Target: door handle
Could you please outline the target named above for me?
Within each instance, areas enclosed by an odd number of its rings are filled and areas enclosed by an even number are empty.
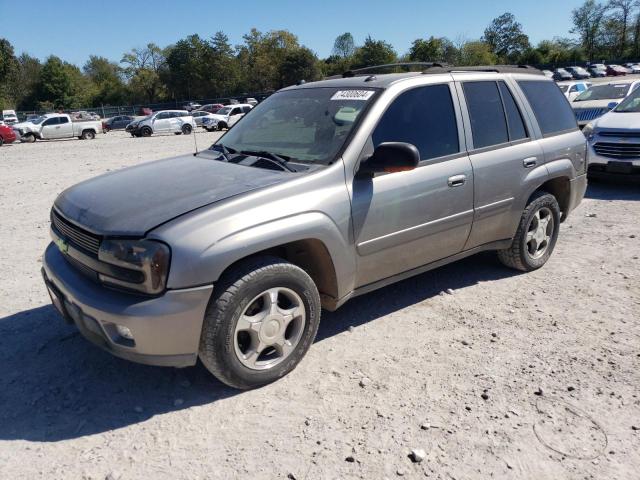
[[[457,175],[449,177],[447,182],[449,187],[458,187],[464,185],[466,182],[466,175],[460,174],[462,175]]]
[[[532,168],[536,166],[537,164],[537,158],[535,157],[530,157],[523,160],[523,164],[524,168]]]

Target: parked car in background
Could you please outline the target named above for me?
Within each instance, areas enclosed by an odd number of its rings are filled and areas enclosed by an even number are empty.
[[[15,110],[3,110],[2,112],[2,116],[1,120],[7,125],[12,125],[19,122],[18,121],[18,120]]]
[[[573,79],[573,75],[563,68],[557,68],[556,70],[555,68],[553,75],[553,79],[557,81],[568,81]]]
[[[607,65],[607,69],[606,70],[607,76],[623,76],[627,75],[628,71],[626,68],[619,65]]]
[[[206,117],[213,115],[212,113],[206,111],[200,110],[196,111],[191,112],[194,122],[196,126],[202,126],[203,119]]]
[[[255,107],[258,103],[258,102],[255,98],[251,97],[247,97],[249,98],[246,98],[244,103],[247,104],[251,105]]]
[[[73,112],[69,114],[71,118],[75,121],[86,120],[99,120],[102,118],[97,113],[93,112],[81,111],[76,111],[78,112]]]
[[[125,129],[128,124],[135,120],[134,116],[125,115],[120,116],[115,116],[108,119],[102,122],[104,132],[107,132],[113,130]]]
[[[206,151],[148,163],[102,175],[69,188],[59,195],[51,208],[51,241],[42,258],[44,283],[59,311],[84,337],[120,357],[149,364],[186,367],[199,361],[222,382],[239,389],[255,388],[278,380],[294,369],[312,345],[321,320],[321,308],[332,311],[357,296],[480,252],[494,250],[504,266],[527,273],[542,268],[551,256],[561,233],[560,225],[582,201],[586,187],[585,140],[566,101],[551,80],[521,68],[494,72],[460,71],[453,73],[380,74],[367,82],[363,76],[328,80],[284,89],[271,96]],[[559,260],[545,275],[558,275]]]
[[[583,127],[590,122],[603,115],[613,108],[640,85],[640,80],[632,81],[621,80],[604,84],[594,84],[587,90],[576,97],[571,103],[579,125]]]
[[[572,82],[562,82],[556,83],[565,96],[569,101],[573,101],[577,96],[587,90],[592,85],[590,82],[578,81]]]
[[[94,139],[97,134],[103,131],[101,122],[96,120],[76,121],[67,114],[46,114],[30,121],[18,123],[13,126],[15,131],[17,132],[22,142],[31,143],[37,140],[46,140],[72,138],[85,139],[83,140]]]
[[[242,118],[247,113],[253,108],[252,105],[246,104],[236,104],[232,105],[229,105],[221,109],[216,113],[202,119],[202,125],[207,131],[221,130],[230,128]]]
[[[580,80],[587,79],[591,77],[591,75],[587,70],[582,67],[576,66],[572,66],[570,67],[566,67],[565,70],[571,74],[573,78],[573,79]]]
[[[625,177],[640,180],[640,89],[636,89],[624,99],[614,109],[584,126],[583,133],[587,137],[588,151],[588,170],[589,176],[610,178]]]
[[[15,132],[13,127],[8,125],[0,125],[0,147],[5,144],[9,144],[14,142],[17,138],[16,132]]]
[[[202,107],[202,105],[196,102],[188,102],[188,103],[184,105],[184,110],[189,111],[190,113],[190,111],[198,109]]]
[[[153,114],[153,110],[151,108],[145,107],[140,107],[138,111],[138,115],[141,116],[149,116]]]
[[[215,113],[219,110],[224,107],[224,105],[220,103],[216,103],[214,104],[207,104],[200,107],[197,111],[204,111],[210,113]]]
[[[604,64],[591,64],[588,68],[588,72],[590,73],[593,78],[600,78],[605,77],[607,76],[607,72],[606,67]]]
[[[126,131],[135,137],[147,137],[158,133],[191,134],[195,125],[193,118],[189,112],[185,110],[167,110],[155,112],[151,115],[132,122],[126,127]]]
[[[631,74],[640,74],[640,65],[638,64],[634,64],[628,67],[627,67],[630,71]]]
[[[542,70],[543,75],[548,78],[553,78],[553,72],[549,70]]]

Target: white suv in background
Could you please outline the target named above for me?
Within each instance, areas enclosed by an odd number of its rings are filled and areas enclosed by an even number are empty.
[[[556,83],[565,96],[570,102],[572,101],[579,95],[590,88],[592,84],[591,82],[579,81],[572,82],[562,82]]]
[[[223,107],[214,114],[203,118],[202,125],[207,131],[221,130],[230,128],[254,107],[249,104],[235,104]]]
[[[132,122],[126,127],[126,131],[137,137],[147,137],[157,133],[165,133],[184,134],[186,135],[191,134],[195,126],[193,118],[189,112],[185,110],[167,110],[153,113],[152,115],[143,118]]]

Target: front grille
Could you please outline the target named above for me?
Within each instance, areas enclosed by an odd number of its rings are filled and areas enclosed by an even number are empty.
[[[573,110],[578,121],[585,121],[587,122],[595,119],[605,114],[610,109],[606,108],[584,108],[582,109],[578,108]]]
[[[598,135],[605,137],[631,138],[640,138],[640,131],[626,130],[628,131],[602,131],[598,132]]]
[[[76,226],[65,219],[52,208],[51,215],[51,222],[53,227],[67,240],[72,244],[88,252],[97,255],[100,247],[101,238]]]
[[[613,158],[640,158],[640,143],[621,143],[599,142],[594,145],[594,149],[598,155]]]

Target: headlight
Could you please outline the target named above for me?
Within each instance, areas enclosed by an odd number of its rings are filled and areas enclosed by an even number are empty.
[[[107,239],[102,241],[98,255],[99,259],[104,262],[128,270],[130,274],[110,276],[103,274],[99,274],[100,279],[103,283],[134,290],[149,294],[157,294],[164,290],[169,269],[171,253],[169,247],[165,244],[157,241],[147,240],[127,240]],[[119,269],[114,269],[115,273]]]
[[[592,140],[594,136],[594,130],[595,126],[593,122],[590,122],[584,127],[582,131],[585,136],[588,140]]]

